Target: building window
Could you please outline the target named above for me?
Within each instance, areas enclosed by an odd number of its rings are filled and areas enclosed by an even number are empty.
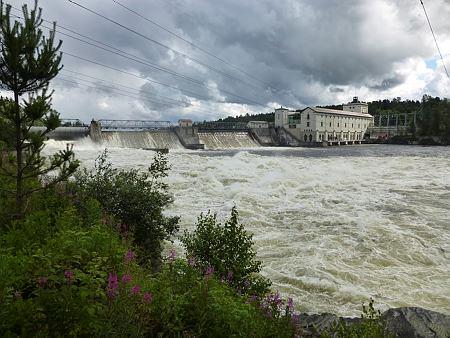
[[[347,124],[345,122],[344,127],[347,127]]]
[[[308,128],[310,126],[310,122],[308,120],[307,125]]]
[[[307,135],[305,133],[304,137],[304,141],[307,142]]]
[[[307,116],[307,120],[311,119],[310,118],[310,114],[308,112]]]
[[[312,135],[310,133],[309,138],[309,142],[312,142]]]
[[[331,121],[329,124],[330,128],[331,126]]]
[[[339,127],[339,121],[337,124],[337,127]]]
[[[354,125],[352,122],[352,127],[353,129]]]
[[[323,122],[321,122],[321,127],[323,127]]]

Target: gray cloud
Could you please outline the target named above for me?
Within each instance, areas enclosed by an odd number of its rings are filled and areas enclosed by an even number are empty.
[[[393,75],[395,76],[382,80],[379,84],[371,86],[369,86],[369,88],[374,90],[381,91],[390,89],[395,87],[403,83],[405,79],[404,75],[398,74]]]
[[[255,80],[130,13],[108,0],[76,0],[81,3],[156,40],[215,68],[218,72],[209,69],[84,11],[66,1],[41,0],[44,18],[56,21],[60,24],[182,75],[178,77],[63,36],[63,50],[136,75],[136,77],[71,57],[66,53],[63,60],[65,68],[134,88],[137,94],[133,98],[118,95],[117,91],[93,90],[56,81],[52,84],[57,93],[53,105],[66,117],[80,117],[87,121],[94,116],[156,118],[176,120],[180,117],[189,117],[200,120],[249,112],[268,112],[270,106],[280,105],[293,107],[347,101],[353,96],[353,89],[357,88],[369,97],[378,95],[380,91],[395,97],[397,89],[408,81],[405,71],[398,68],[409,60],[435,57],[435,48],[419,5],[406,0],[318,0],[314,1],[300,0],[273,1],[269,0],[156,0],[152,1],[136,0],[122,1],[129,7],[169,28],[178,34],[259,79]],[[446,19],[450,14],[450,3],[446,0],[428,2],[429,12],[443,47],[450,46],[450,24]],[[434,91],[429,94],[442,95],[441,88],[446,87],[439,83],[431,86],[412,84],[411,94],[420,97],[423,86]],[[149,91],[184,102],[181,106],[155,98],[152,103],[145,92]],[[171,88],[155,82],[169,84]]]

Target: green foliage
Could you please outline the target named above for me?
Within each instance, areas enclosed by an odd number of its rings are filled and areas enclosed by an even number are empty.
[[[209,212],[205,215],[200,215],[194,231],[190,233],[185,232],[181,240],[187,252],[187,254],[195,259],[201,269],[205,270],[209,267],[213,268],[215,272],[221,276],[237,289],[243,292],[250,294],[262,295],[267,292],[270,282],[257,274],[261,271],[262,263],[256,259],[256,252],[253,248],[252,235],[245,230],[244,225],[240,224],[238,220],[238,213],[235,206],[232,208],[230,217],[223,225],[217,221],[216,215]]]
[[[146,172],[133,169],[127,171],[114,168],[107,160],[107,150],[96,160],[94,170],[85,169],[76,176],[77,193],[82,195],[81,199],[92,197],[99,201],[103,209],[106,213],[115,217],[120,223],[121,230],[132,237],[132,241],[142,249],[142,257],[150,259],[154,271],[158,270],[160,265],[163,240],[168,239],[178,230],[178,217],[167,217],[163,215],[163,209],[172,202],[172,197],[168,192],[168,186],[161,180],[166,177],[169,169],[166,157],[160,153],[156,155],[153,162]]]
[[[65,180],[77,169],[78,162],[74,160],[72,149],[68,148],[50,157],[47,162],[41,154],[47,134],[59,126],[60,122],[58,113],[51,109],[51,99],[52,93],[47,93],[49,82],[59,73],[62,54],[58,52],[61,46],[61,41],[54,47],[55,26],[46,38],[40,28],[42,23],[41,12],[36,3],[30,12],[25,4],[23,8],[23,22],[11,20],[11,5],[4,6],[1,1],[0,14],[0,42],[1,46],[0,61],[0,81],[2,89],[11,92],[13,99],[6,97],[0,97],[0,126],[6,128],[0,137],[0,141],[7,145],[0,149],[0,167],[3,174],[14,178],[15,184],[13,189],[0,188],[4,192],[15,196],[15,218],[22,218],[30,195],[49,186]],[[45,128],[42,132],[32,132],[30,128],[38,122],[42,122]],[[34,185],[36,178],[42,178],[47,174],[56,170],[58,174],[41,181],[39,185]],[[9,163],[4,163],[4,153],[13,150],[12,154],[8,157]],[[28,93],[27,99],[22,97]]]
[[[426,137],[432,137],[430,136],[438,137],[441,143],[446,144],[450,144],[450,103],[448,99],[441,99],[438,97],[434,98],[424,94],[422,101],[421,108],[419,112],[417,120],[418,122],[418,130],[420,135]]]
[[[325,338],[331,337],[348,338],[383,338],[392,336],[387,331],[385,322],[382,320],[380,311],[374,309],[374,300],[370,299],[368,306],[362,305],[363,312],[361,318],[358,322],[351,324],[347,324],[342,320],[336,323],[331,329],[324,332],[321,336]]]

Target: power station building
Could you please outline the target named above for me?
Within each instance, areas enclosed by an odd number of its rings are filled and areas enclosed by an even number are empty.
[[[368,104],[364,102],[360,102],[356,96],[352,102],[343,105],[343,110],[330,109],[315,107],[308,107],[302,110],[292,111],[282,107],[275,110],[275,127],[282,127],[301,141],[307,143],[321,143],[326,142],[330,144],[336,143],[338,144],[359,143],[363,140],[368,127],[373,124],[373,117],[368,112]]]

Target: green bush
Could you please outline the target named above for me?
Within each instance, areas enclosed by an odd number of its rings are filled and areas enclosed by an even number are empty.
[[[142,249],[142,258],[151,260],[152,269],[156,271],[160,268],[163,239],[168,239],[178,231],[178,217],[167,217],[163,215],[163,209],[172,202],[172,197],[168,192],[168,186],[161,179],[167,176],[169,168],[166,157],[160,153],[156,155],[153,162],[147,171],[132,170],[122,170],[114,168],[107,160],[107,151],[105,150],[96,161],[94,169],[90,170],[85,169],[76,175],[76,189],[82,200],[89,197],[94,198],[99,201],[104,212],[115,217],[120,223],[120,229],[132,237],[132,241]]]
[[[253,235],[247,232],[244,227],[238,220],[238,212],[235,206],[231,211],[231,216],[223,225],[217,221],[216,215],[209,212],[205,215],[201,214],[196,225],[196,229],[192,232],[185,232],[181,239],[189,257],[195,260],[200,269],[206,270],[211,268],[220,276],[239,291],[248,294],[263,295],[267,292],[271,282],[259,275],[262,267],[262,263],[256,259],[256,252],[253,248]]]
[[[330,329],[323,332],[320,336],[324,338],[338,337],[341,338],[383,338],[392,336],[386,329],[386,323],[382,320],[380,311],[374,309],[374,300],[371,298],[367,307],[363,303],[361,318],[358,322],[351,324],[347,324],[345,321],[341,320],[334,324]]]

